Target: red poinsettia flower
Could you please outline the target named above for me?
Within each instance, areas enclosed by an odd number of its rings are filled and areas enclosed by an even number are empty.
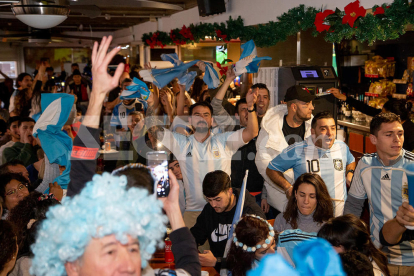
[[[377,7],[373,15],[375,16],[376,15],[384,14],[385,12],[384,8],[382,7]],[[388,9],[391,7],[389,6],[385,7]]]
[[[227,35],[222,34],[221,30],[216,30],[217,37],[223,39],[223,41],[227,43],[228,42],[230,42],[226,39],[227,37]]]
[[[342,24],[346,24],[347,22],[352,28],[357,18],[358,19],[360,16],[364,17],[366,13],[366,11],[364,7],[360,6],[359,0],[352,2],[345,7],[344,10],[346,15],[344,16],[342,20]]]
[[[324,12],[320,12],[316,15],[314,23],[318,32],[326,31],[329,30],[330,26],[325,24],[324,23],[324,19],[325,21],[326,17],[334,13],[334,11],[330,10],[325,10]]]
[[[385,12],[384,8],[380,7],[377,7],[373,15],[376,16],[374,15],[384,14]]]
[[[228,66],[224,67],[223,68],[219,62],[216,63],[217,67],[221,70],[219,72],[221,76],[225,75],[228,69]]]
[[[159,33],[154,33],[151,38],[152,39],[146,39],[146,42],[150,47],[152,49],[156,46],[158,45],[159,46],[162,48],[163,48],[167,45],[162,44],[162,42],[158,40]]]
[[[190,28],[187,28],[184,24],[180,32],[179,33],[184,37],[191,40],[194,40],[193,34],[191,32]]]

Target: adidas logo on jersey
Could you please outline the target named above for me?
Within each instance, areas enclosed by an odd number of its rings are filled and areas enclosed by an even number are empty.
[[[381,177],[381,180],[390,180],[390,178],[388,174],[389,173],[385,174],[385,175]]]
[[[321,158],[330,158],[326,155],[328,154],[324,154]]]
[[[192,156],[191,152],[188,152],[186,156],[187,157],[192,157]]]

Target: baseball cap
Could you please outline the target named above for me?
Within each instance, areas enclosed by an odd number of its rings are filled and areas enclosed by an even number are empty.
[[[310,91],[304,86],[300,85],[296,85],[289,88],[288,87],[285,97],[285,102],[291,101],[293,100],[297,100],[305,102],[309,102],[315,99],[316,96],[310,94]]]

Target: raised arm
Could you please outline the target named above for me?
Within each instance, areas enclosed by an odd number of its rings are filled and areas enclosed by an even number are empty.
[[[180,91],[177,97],[177,116],[184,116],[185,98],[185,85],[179,85],[180,89]]]
[[[112,35],[107,38],[104,36],[99,47],[96,41],[94,45],[92,55],[92,61],[93,87],[86,115],[82,123],[85,126],[95,128],[99,127],[101,111],[106,94],[113,89],[118,86],[118,81],[124,69],[124,64],[122,63],[118,66],[113,77],[107,73],[107,67],[112,59],[120,49],[119,47],[115,48],[107,54],[107,51],[112,40]]]
[[[253,139],[254,138],[258,135],[259,129],[257,117],[255,109],[255,104],[257,100],[258,92],[258,88],[254,90],[254,91],[250,89],[246,96],[247,105],[248,109],[248,121],[247,126],[243,131],[243,141],[246,143]]]
[[[96,157],[100,146],[99,141],[99,135],[100,131],[99,126],[100,120],[100,116],[104,100],[107,93],[118,85],[118,80],[123,70],[124,65],[120,64],[112,78],[106,71],[109,63],[121,48],[115,48],[109,54],[107,51],[112,40],[111,35],[107,38],[104,36],[98,50],[98,43],[95,41],[92,54],[92,61],[93,87],[88,108],[85,116],[78,133],[73,143],[73,149],[71,157],[71,163],[72,165],[70,175],[71,181],[68,187],[68,196],[77,195],[83,188],[87,182],[91,180],[96,168]]]
[[[0,70],[0,75],[2,75],[5,79],[9,79],[9,77]]]

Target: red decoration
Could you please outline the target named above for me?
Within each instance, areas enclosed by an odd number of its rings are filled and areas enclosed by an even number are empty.
[[[332,14],[334,14],[334,11],[330,10],[325,10],[324,12],[320,12],[316,15],[314,23],[318,32],[327,31],[329,30],[330,26],[325,24],[324,23],[324,19],[325,21],[326,17]]]
[[[227,35],[222,34],[221,30],[216,30],[217,37],[223,39],[223,41],[227,43],[230,42],[226,39],[227,37]]]
[[[187,43],[183,40],[180,41],[173,32],[173,30],[171,30],[170,33],[170,37],[174,44],[179,45],[184,45]]]
[[[190,28],[187,28],[184,24],[180,32],[179,33],[184,37],[193,41],[194,39],[193,34],[191,32]]]
[[[384,8],[380,7],[377,7],[373,15],[375,16],[376,15],[384,14],[385,12]],[[386,7],[387,9],[391,7],[389,6]]]
[[[219,62],[217,62],[217,66],[220,70],[219,72],[221,76],[225,75],[228,70],[228,66],[224,67],[223,68]]]
[[[167,45],[162,44],[162,42],[158,40],[159,33],[154,33],[151,38],[152,39],[147,39],[146,42],[150,47],[152,49],[156,46],[161,46],[159,47],[163,48]]]
[[[346,15],[344,16],[342,20],[342,24],[346,24],[347,22],[353,29],[353,26],[356,20],[357,19],[361,16],[364,17],[366,13],[366,11],[364,7],[360,6],[359,0],[352,2],[346,6],[345,6],[344,10]]]

